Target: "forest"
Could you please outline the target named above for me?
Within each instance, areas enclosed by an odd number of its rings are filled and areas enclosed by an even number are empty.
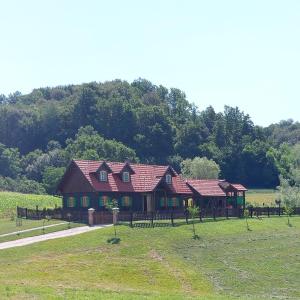
[[[217,113],[212,106],[201,109],[188,101],[184,92],[176,88],[169,89],[161,85],[157,86],[147,80],[139,78],[131,83],[119,80],[110,81],[102,83],[92,82],[87,84],[50,87],[34,89],[30,94],[24,95],[18,92],[8,95],[0,95],[0,189],[24,192],[55,193],[55,186],[71,159],[102,159],[118,161],[128,161],[155,164],[170,164],[179,172],[182,161],[196,157],[205,157],[216,162],[220,168],[220,178],[225,178],[231,182],[239,182],[248,187],[263,188],[274,188],[279,185],[279,175],[288,178],[292,172],[293,152],[300,148],[296,144],[300,142],[300,123],[289,120],[284,120],[266,127],[256,126],[250,116],[236,107],[225,106],[223,112]]]

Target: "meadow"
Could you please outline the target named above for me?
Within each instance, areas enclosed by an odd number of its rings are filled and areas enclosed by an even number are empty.
[[[272,217],[268,218],[249,220],[250,232],[246,228],[245,219],[235,219],[215,221],[208,220],[196,224],[197,239],[192,238],[191,224],[174,227],[165,226],[150,228],[137,227],[133,228],[123,225],[117,226],[117,232],[120,242],[112,244],[113,228],[107,228],[67,238],[48,241],[15,249],[2,250],[0,257],[0,299],[186,299],[190,298],[201,299],[300,299],[299,283],[300,279],[300,217],[292,217],[292,226],[288,226],[286,217]]]
[[[264,206],[276,206],[275,202],[276,196],[276,190],[268,189],[250,189],[250,190],[246,192],[246,203],[260,206],[266,205]]]
[[[16,207],[18,206],[30,208],[36,208],[37,204],[41,208],[54,208],[56,204],[57,206],[61,206],[61,198],[47,195],[23,194],[19,193],[0,191],[0,218],[15,216],[16,212]]]

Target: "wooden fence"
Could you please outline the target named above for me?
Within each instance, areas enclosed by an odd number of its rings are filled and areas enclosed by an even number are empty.
[[[164,220],[174,226],[176,219],[184,219],[187,223],[190,218],[188,211],[185,209],[174,210],[159,211],[153,212],[123,211],[119,211],[118,220],[121,222],[128,222],[132,226],[136,223],[146,222],[152,225],[155,223],[162,223]],[[17,215],[19,218],[34,219],[42,219],[48,216],[54,219],[58,219],[76,222],[88,223],[88,210],[78,210],[61,208],[51,209],[44,209],[40,210],[37,206],[36,209],[32,209],[17,207]],[[227,218],[236,217],[240,218],[244,216],[244,210],[241,208],[211,208],[209,209],[202,209],[197,217],[202,221],[207,218],[217,219],[218,218]],[[268,217],[276,215],[280,216],[284,214],[284,209],[281,207],[249,207],[249,217],[251,218],[263,216],[268,216]],[[94,211],[94,224],[107,224],[112,223],[112,214],[108,211]],[[300,206],[294,209],[294,215],[300,215]]]

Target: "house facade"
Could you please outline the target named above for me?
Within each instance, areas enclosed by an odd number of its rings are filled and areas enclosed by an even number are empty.
[[[227,207],[231,204],[234,208],[245,204],[245,193],[246,189],[240,185],[234,185],[222,180],[185,180],[170,166],[152,165],[101,161],[73,160],[70,164],[57,188],[58,192],[63,196],[63,208],[78,210],[86,210],[93,207],[96,211],[105,211],[108,203],[113,200],[117,201],[121,211],[140,211],[149,212],[182,209],[191,203],[195,203],[201,207],[207,207],[211,206],[220,207]]]

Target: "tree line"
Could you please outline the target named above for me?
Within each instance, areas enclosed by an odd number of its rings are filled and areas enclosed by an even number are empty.
[[[180,173],[180,166],[188,165],[189,160],[199,156],[214,161],[219,167],[220,177],[233,182],[240,182],[249,187],[275,188],[279,183],[279,175],[291,172],[285,163],[293,148],[300,140],[300,124],[291,120],[282,121],[264,128],[254,124],[249,116],[236,107],[225,106],[224,111],[218,114],[211,106],[201,111],[196,105],[189,103],[184,92],[175,88],[168,89],[161,85],[157,86],[144,79],[139,79],[130,83],[119,80],[101,83],[94,82],[86,84],[42,88],[36,89],[26,95],[17,92],[8,96],[0,95],[0,188],[25,191],[31,190],[53,192],[57,179],[62,175],[71,158],[84,159],[103,159],[121,161],[127,159],[138,162],[162,164],[172,164]]]

